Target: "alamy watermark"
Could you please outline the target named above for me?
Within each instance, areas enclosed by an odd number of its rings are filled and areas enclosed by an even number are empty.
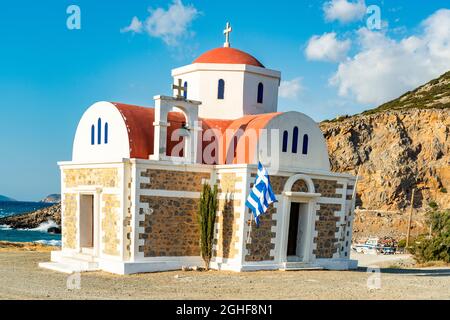
[[[381,270],[379,266],[373,265],[374,266],[369,266],[367,269],[367,274],[368,272],[369,276],[367,280],[367,286],[369,290],[377,290],[381,289]]]
[[[367,7],[366,14],[369,15],[366,22],[367,29],[372,30],[381,30],[382,23],[381,18],[381,9],[379,6],[375,5],[369,5],[371,6]]]
[[[80,30],[81,28],[81,10],[79,6],[75,5],[71,5],[67,7],[66,12],[69,16],[68,16],[66,21],[66,25],[69,30]]]

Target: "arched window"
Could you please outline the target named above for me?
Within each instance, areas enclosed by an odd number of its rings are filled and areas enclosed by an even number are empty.
[[[186,100],[187,98],[188,84],[187,82],[184,82],[184,88],[183,95]]]
[[[107,121],[105,124],[105,129],[104,127],[105,131],[105,135],[104,140],[105,144],[108,144],[108,128],[109,130],[108,126],[109,128]]]
[[[97,141],[98,139],[97,143],[100,145],[102,143],[101,138],[102,125],[101,118],[99,118],[98,121],[98,127],[97,125],[98,134]]]
[[[263,103],[264,93],[264,85],[261,83],[258,84],[257,102],[258,103],[262,104]]]
[[[91,128],[91,145],[94,145],[95,143],[95,125],[92,125]]]
[[[224,99],[225,85],[225,81],[222,79],[220,79],[218,83],[218,98],[219,100],[223,100]]]
[[[306,133],[303,137],[303,142],[302,153],[303,155],[307,155],[308,151],[308,148],[309,138],[307,134]]]
[[[287,152],[288,146],[288,131],[284,131],[283,134],[283,139],[282,152]]]
[[[299,130],[298,132],[298,127],[295,127],[293,131],[293,138],[292,149],[292,153],[297,153],[298,149],[298,136]]]

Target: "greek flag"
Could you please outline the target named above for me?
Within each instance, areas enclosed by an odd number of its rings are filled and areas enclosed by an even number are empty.
[[[246,202],[246,206],[252,211],[255,219],[256,224],[259,225],[259,216],[267,212],[266,211],[271,203],[278,202],[273,192],[268,173],[265,167],[259,162],[257,175],[255,183],[250,193]]]

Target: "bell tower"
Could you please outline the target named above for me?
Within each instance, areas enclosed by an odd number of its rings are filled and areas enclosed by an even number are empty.
[[[224,46],[208,51],[197,58],[192,64],[172,70],[172,76],[176,84],[181,78],[186,98],[203,102],[199,109],[199,117],[215,119],[236,119],[251,114],[263,114],[277,111],[278,93],[281,76],[279,71],[267,69],[261,62],[251,55],[245,52],[231,47],[230,34],[233,30],[228,22],[224,32],[225,38]]]

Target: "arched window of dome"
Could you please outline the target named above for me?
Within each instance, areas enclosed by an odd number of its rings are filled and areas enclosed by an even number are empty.
[[[293,134],[292,152],[293,153],[297,153],[298,151],[298,136],[299,132],[298,127],[294,127]]]
[[[99,145],[103,142],[101,140],[102,134],[101,135],[102,128],[102,123],[101,118],[98,118],[98,124],[97,128],[98,132],[97,142]]]
[[[284,131],[283,134],[283,139],[282,152],[287,152],[288,146],[288,131]]]
[[[183,93],[184,99],[187,99],[188,91],[188,83],[186,80],[184,83],[184,89]]]
[[[257,103],[261,104],[263,103],[264,95],[264,87],[263,83],[259,83],[258,85],[257,102]]]
[[[307,134],[306,133],[303,137],[303,142],[302,153],[303,155],[307,155],[308,154],[308,150],[309,138]]]
[[[225,85],[225,81],[222,79],[220,79],[218,83],[218,98],[219,100],[223,100],[224,99]]]
[[[105,144],[108,144],[108,131],[109,129],[108,122],[106,122],[104,127],[105,133],[105,135],[104,140]]]
[[[91,127],[91,145],[95,145],[95,126],[94,123]]]

